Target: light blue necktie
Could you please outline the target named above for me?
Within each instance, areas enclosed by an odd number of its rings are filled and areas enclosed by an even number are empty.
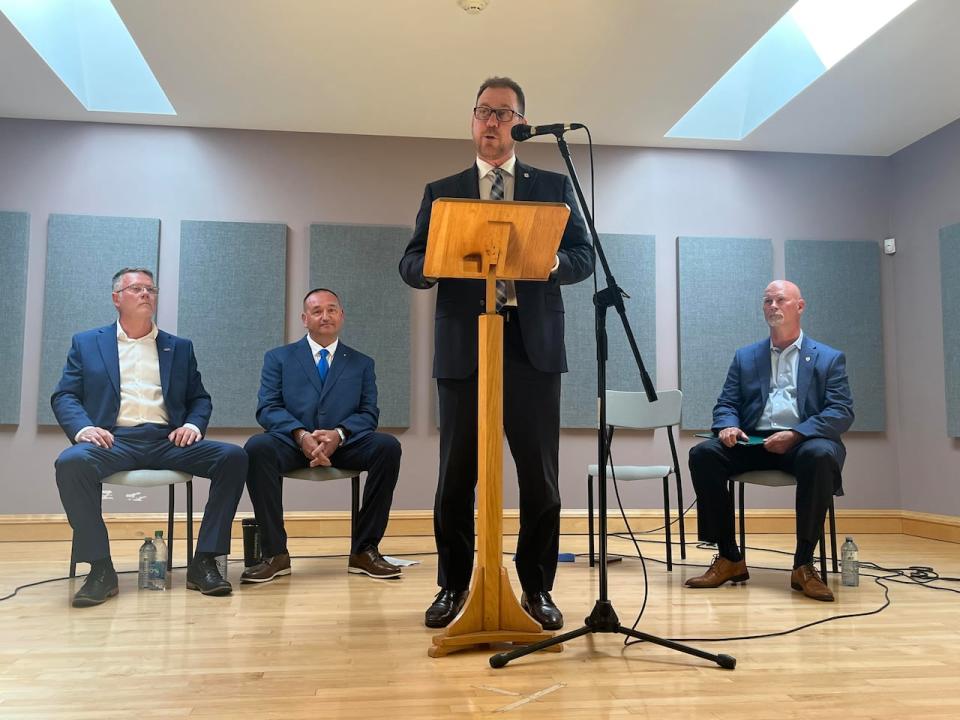
[[[324,383],[329,371],[329,364],[327,359],[330,353],[325,347],[320,352],[320,358],[317,364],[317,370],[322,384]]]

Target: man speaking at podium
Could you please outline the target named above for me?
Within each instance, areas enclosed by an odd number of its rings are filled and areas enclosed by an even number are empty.
[[[567,371],[564,337],[564,309],[559,285],[580,282],[591,274],[591,248],[570,180],[566,176],[525,165],[515,158],[511,128],[526,123],[524,93],[518,84],[507,77],[493,77],[481,84],[472,113],[472,136],[478,153],[469,169],[426,185],[415,229],[398,269],[405,282],[415,289],[438,287],[435,316],[435,347],[433,373],[438,385],[440,421],[439,477],[434,510],[434,528],[438,554],[440,591],[424,615],[427,627],[444,628],[458,613],[466,599],[473,566],[474,543],[474,499],[477,480],[478,388],[477,316],[485,311],[484,282],[479,280],[425,278],[423,274],[432,202],[441,197],[566,203],[572,210],[548,281],[498,281],[497,308],[504,316],[504,430],[517,470],[520,495],[520,528],[515,563],[523,591],[521,605],[547,630],[560,629],[564,619],[550,596],[557,565],[560,506],[558,467],[560,400],[560,374]],[[578,361],[593,362],[591,357],[580,357]]]

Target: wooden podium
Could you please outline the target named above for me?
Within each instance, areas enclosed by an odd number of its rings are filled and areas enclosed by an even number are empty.
[[[495,312],[496,279],[547,281],[571,210],[563,203],[488,201],[440,198],[433,202],[424,269],[425,277],[485,279],[486,312],[478,317],[478,554],[467,599],[460,613],[442,633],[434,636],[427,655],[437,658],[458,650],[500,643],[529,644],[553,637],[523,610],[510,585],[508,574],[502,563],[503,421],[503,317]]]

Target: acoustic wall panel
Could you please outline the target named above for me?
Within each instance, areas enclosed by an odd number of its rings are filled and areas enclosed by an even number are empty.
[[[211,426],[223,428],[257,428],[255,413],[264,352],[285,342],[286,249],[287,228],[286,224],[206,221],[182,221],[181,229],[178,317],[178,335],[193,340],[199,369],[206,389],[212,397],[213,407]]]
[[[960,437],[960,316],[956,311],[960,306],[960,223],[940,229],[940,255],[943,332],[947,433],[949,437]]]
[[[61,376],[72,336],[76,333],[116,321],[117,315],[111,296],[113,274],[124,267],[145,267],[153,270],[158,283],[162,280],[157,276],[160,219],[51,214],[48,221],[40,379],[38,403],[38,423],[42,425],[57,424],[49,403],[50,396]]]
[[[678,242],[678,271],[680,363],[680,384],[684,394],[682,428],[694,430],[709,429],[712,423],[712,409],[721,390],[736,348],[761,340],[768,332],[762,313],[761,300],[764,289],[773,278],[772,245],[769,239],[703,237],[679,237]]]
[[[802,318],[802,326],[805,334],[845,353],[847,370],[854,402],[855,421],[851,429],[857,431],[883,431],[885,427],[885,393],[880,284],[880,248],[876,241],[836,241],[788,240],[785,244],[785,277],[797,284],[806,303]]]
[[[597,380],[594,293],[593,277],[580,283],[562,287],[565,310],[565,339],[569,372],[562,376],[561,409],[561,426],[565,428],[597,428]],[[601,234],[601,241],[612,272],[618,284],[630,297],[624,301],[629,321],[646,369],[656,386],[656,290],[654,237],[650,235]],[[643,391],[639,374],[618,312],[612,308],[607,311],[606,324],[608,340],[607,388],[612,390]],[[596,280],[601,290],[606,286],[603,272],[598,262]]]
[[[389,226],[313,224],[310,230],[310,287],[325,287],[335,291],[341,299],[346,315],[341,337],[345,343],[375,360],[381,428],[409,427],[410,385],[410,290],[400,279],[397,264],[412,233],[409,227]]]
[[[0,285],[0,348],[0,365],[3,369],[3,381],[0,385],[0,424],[19,424],[27,276],[30,214],[23,212],[0,212],[0,269],[3,273],[3,281]]]

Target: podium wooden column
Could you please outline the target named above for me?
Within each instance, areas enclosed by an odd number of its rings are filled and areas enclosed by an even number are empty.
[[[554,637],[523,610],[511,587],[507,570],[502,564],[503,416],[503,317],[495,312],[496,279],[545,281],[548,277],[570,212],[564,203],[485,201],[440,198],[433,203],[424,270],[425,277],[484,279],[486,312],[478,317],[478,486],[477,560],[464,608],[443,632],[434,636],[427,654],[438,658],[458,650],[500,643],[528,644]]]

